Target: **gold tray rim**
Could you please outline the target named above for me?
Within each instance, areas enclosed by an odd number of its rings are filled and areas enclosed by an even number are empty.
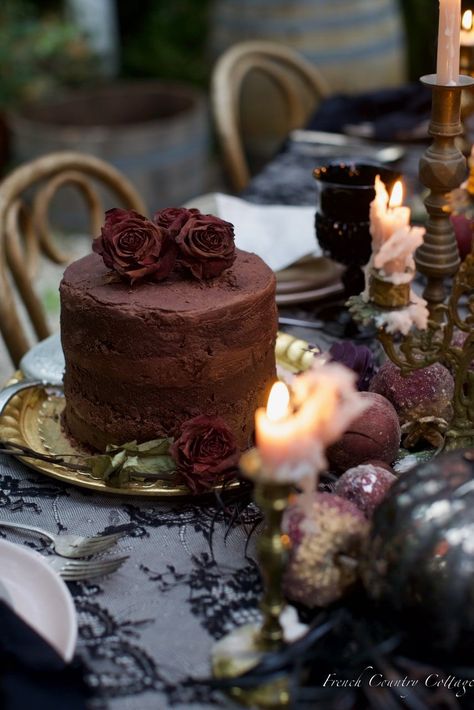
[[[19,454],[16,458],[31,469],[68,484],[95,491],[102,494],[109,493],[116,495],[163,498],[202,498],[218,491],[237,489],[241,484],[240,478],[214,487],[207,493],[196,496],[183,484],[170,484],[169,480],[161,479],[146,483],[138,481],[122,487],[111,486],[101,480],[79,471],[70,470],[56,463],[32,459]],[[38,433],[40,424],[39,417],[41,406],[50,396],[42,386],[21,391],[11,399],[0,416],[0,438],[22,446],[31,447],[31,438],[28,430],[32,425],[37,427]],[[314,353],[307,342],[285,333],[279,333],[276,341],[275,352],[277,364],[291,372],[307,369],[314,357]],[[17,371],[3,386],[7,386],[23,379],[22,371]],[[42,453],[54,455],[54,451],[43,447]],[[36,416],[30,416],[36,412]],[[80,450],[76,449],[79,455]]]

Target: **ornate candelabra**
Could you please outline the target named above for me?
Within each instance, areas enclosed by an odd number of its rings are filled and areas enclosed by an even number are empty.
[[[428,219],[425,238],[415,257],[417,269],[428,278],[424,294],[430,312],[426,328],[414,329],[399,326],[401,314],[409,320],[414,294],[406,289],[406,284],[394,284],[373,271],[369,280],[368,297],[361,296],[350,299],[350,308],[354,316],[364,323],[376,325],[379,339],[389,357],[405,374],[438,362],[451,369],[455,382],[452,417],[450,422],[432,417],[416,422],[413,426],[428,439],[447,450],[474,445],[474,372],[470,369],[474,359],[474,247],[461,265],[450,217],[452,211],[474,217],[474,173],[468,182],[467,189],[454,192],[465,176],[465,158],[456,146],[455,140],[462,130],[460,118],[462,89],[474,85],[474,79],[462,75],[455,86],[437,86],[435,75],[422,78],[423,83],[433,88],[432,118],[429,131],[434,140],[420,161],[420,178],[430,192],[425,202],[428,213]],[[445,279],[454,276],[448,300],[445,301]]]

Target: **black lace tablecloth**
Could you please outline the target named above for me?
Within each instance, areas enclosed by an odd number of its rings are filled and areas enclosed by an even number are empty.
[[[256,620],[261,584],[253,553],[253,538],[248,541],[249,533],[260,521],[260,512],[251,504],[245,509],[240,520],[232,524],[216,505],[178,500],[163,501],[125,496],[100,496],[85,489],[70,487],[40,474],[15,461],[0,455],[0,519],[37,525],[58,533],[67,532],[89,535],[102,530],[127,529],[127,535],[120,540],[116,551],[130,556],[119,572],[97,581],[70,583],[69,588],[75,600],[79,629],[76,657],[87,667],[87,683],[94,690],[91,708],[117,710],[155,710],[168,707],[191,708],[229,707],[223,696],[213,696],[207,687],[194,681],[210,676],[209,660],[212,644],[236,626]],[[8,531],[8,540],[24,543],[46,555],[50,550],[34,537]]]

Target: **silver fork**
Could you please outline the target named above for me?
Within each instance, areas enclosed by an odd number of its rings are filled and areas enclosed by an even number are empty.
[[[66,581],[76,581],[101,577],[112,573],[119,569],[128,558],[128,556],[89,560],[67,560],[57,557],[53,557],[47,558],[47,563]]]
[[[62,557],[73,558],[87,557],[109,549],[126,533],[115,533],[104,535],[98,535],[89,537],[74,535],[57,535],[37,527],[9,521],[0,521],[0,528],[13,529],[17,529],[32,533],[49,539],[55,552]]]

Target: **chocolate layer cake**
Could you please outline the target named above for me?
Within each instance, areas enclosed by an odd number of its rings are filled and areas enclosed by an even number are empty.
[[[66,269],[60,288],[61,302],[61,335],[66,364],[64,387],[66,401],[65,424],[72,437],[102,451],[108,443],[121,444],[132,440],[145,441],[164,435],[176,436],[183,421],[200,414],[220,415],[233,430],[242,450],[251,444],[255,409],[266,401],[269,389],[276,376],[274,352],[277,324],[274,275],[261,259],[253,254],[237,250],[237,257],[233,266],[211,282],[205,283],[174,273],[165,281],[158,283],[145,282],[131,286],[121,281],[111,281],[109,271],[98,254],[92,254],[75,262]]]

